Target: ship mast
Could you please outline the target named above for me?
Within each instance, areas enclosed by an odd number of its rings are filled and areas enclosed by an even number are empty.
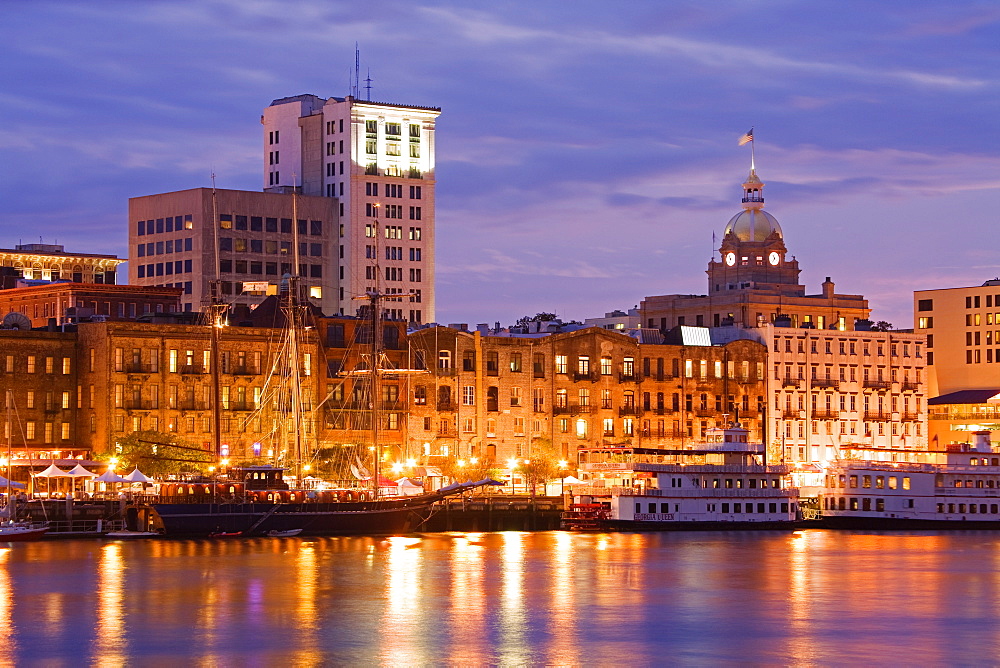
[[[296,182],[298,177],[293,175],[292,201],[293,267],[289,277],[285,311],[289,340],[288,352],[290,369],[291,387],[291,405],[293,421],[293,445],[295,478],[301,486],[303,462],[302,463],[302,433],[301,426],[302,406],[301,365],[299,347],[299,333],[301,325],[299,314],[299,270],[300,262],[299,239],[299,229],[297,211]]]
[[[227,308],[221,298],[221,284],[219,250],[219,220],[214,171],[211,176],[212,182],[212,199],[214,246],[214,279],[210,285],[209,321],[211,335],[209,360],[212,386],[211,406],[214,455],[217,464],[221,464],[222,455],[221,416],[221,353],[220,336]]]

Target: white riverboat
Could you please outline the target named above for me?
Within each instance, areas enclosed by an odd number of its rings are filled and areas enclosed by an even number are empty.
[[[819,493],[820,525],[831,528],[913,529],[917,528],[952,529],[1000,529],[1000,455],[991,449],[989,431],[974,432],[974,443],[950,445],[943,451],[913,451],[907,454],[906,461],[875,461],[854,458],[831,462],[826,468],[824,485]]]
[[[736,423],[728,427],[708,430],[706,442],[684,449],[659,449],[624,446],[610,446],[580,449],[580,470],[585,483],[570,490],[576,504],[600,504],[600,526],[609,530],[655,531],[703,529],[789,529],[794,527],[798,516],[798,491],[790,483],[790,466],[767,464],[764,444],[748,442],[749,431]]]

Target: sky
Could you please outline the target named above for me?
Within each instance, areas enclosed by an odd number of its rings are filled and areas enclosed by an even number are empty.
[[[259,190],[262,186],[261,112],[273,99],[306,93],[327,97],[349,94],[355,42],[360,46],[362,72],[372,75],[372,100],[443,108],[437,124],[437,321],[444,323],[512,323],[522,316],[545,311],[578,320],[637,305],[646,295],[707,292],[706,268],[728,219],[740,211],[741,184],[749,171],[750,146],[737,147],[739,135],[754,127],[757,174],[765,183],[766,208],[781,224],[789,252],[799,261],[807,294],[816,294],[827,275],[840,293],[866,295],[876,319],[911,328],[913,290],[977,285],[1000,274],[996,231],[1000,196],[1000,8],[997,2],[736,0],[594,2],[530,0],[482,2],[286,0],[0,1],[0,248],[41,240],[75,251],[127,255],[127,198],[209,185],[212,171],[220,188]]]

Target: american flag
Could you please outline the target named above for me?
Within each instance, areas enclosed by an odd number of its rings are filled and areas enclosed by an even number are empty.
[[[753,141],[753,127],[749,131],[739,138],[738,143],[739,146],[742,146]]]

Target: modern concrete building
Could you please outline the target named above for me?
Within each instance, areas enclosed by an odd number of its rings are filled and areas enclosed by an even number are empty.
[[[1000,388],[1000,279],[991,279],[977,286],[914,291],[914,329],[927,335],[929,377],[929,389],[933,397],[963,390]]]
[[[403,295],[395,302],[387,302],[388,317],[419,323],[435,320],[434,272],[435,234],[435,126],[440,108],[390,104],[346,98],[300,95],[274,100],[262,113],[263,137],[263,187],[266,192],[287,192],[296,187],[306,196],[335,198],[341,219],[340,280],[335,313],[354,315],[358,305],[356,299],[375,287],[378,278],[383,292]]]
[[[257,305],[269,294],[277,293],[282,276],[290,274],[298,257],[298,273],[310,299],[326,313],[336,313],[339,305],[342,246],[338,243],[340,231],[337,203],[333,199],[288,194],[197,188],[188,190],[131,198],[129,202],[129,282],[134,285],[182,288],[181,311],[198,311],[209,304],[211,283],[217,278],[221,281],[222,299],[229,304]],[[218,246],[218,266],[215,261]]]
[[[914,326],[916,331],[926,335],[928,354],[928,383],[932,406],[929,421],[931,438],[942,445],[954,442],[972,442],[972,432],[1000,428],[1000,281],[996,278],[975,286],[914,291]]]

